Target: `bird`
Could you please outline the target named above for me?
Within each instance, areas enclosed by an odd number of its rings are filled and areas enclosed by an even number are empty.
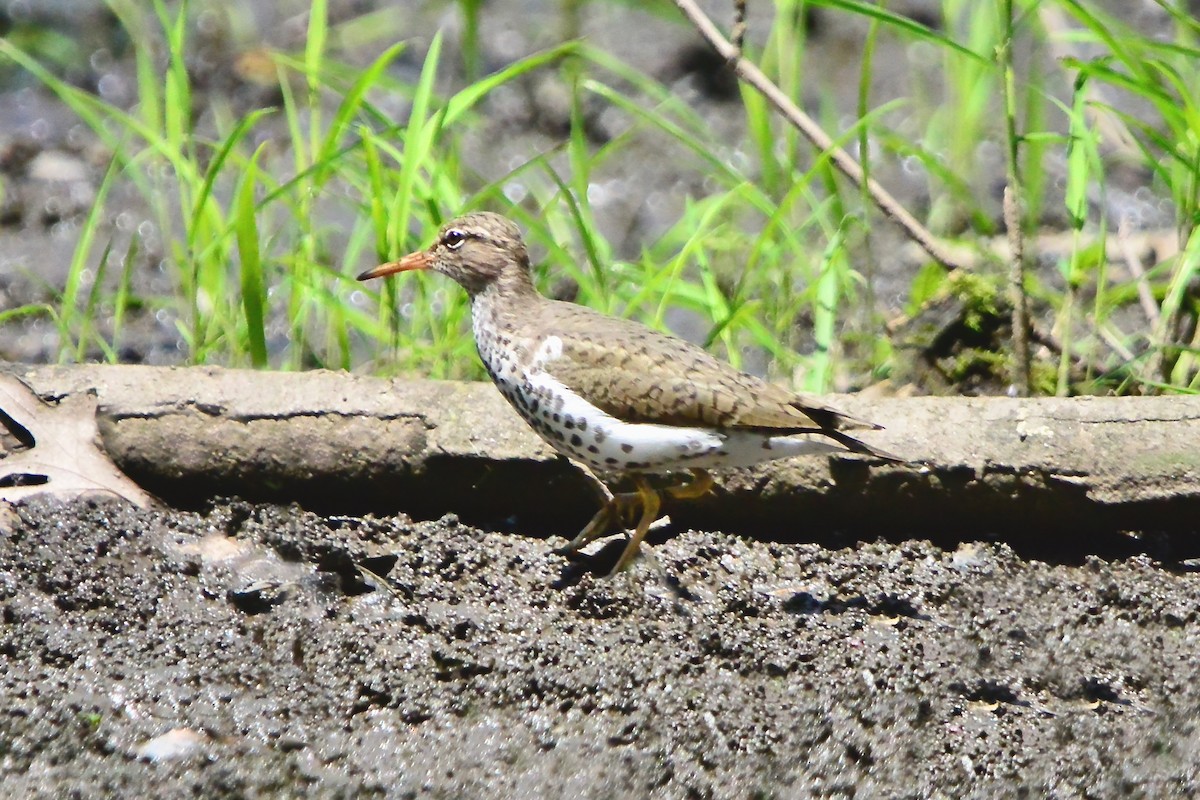
[[[902,460],[844,432],[849,428],[881,429],[879,425],[852,417],[814,398],[741,371],[697,345],[630,320],[606,315],[591,308],[543,296],[534,285],[528,251],[518,225],[500,214],[473,211],[443,224],[431,246],[361,273],[358,281],[409,271],[432,270],[457,282],[469,295],[474,339],[486,372],[513,408],[552,448],[582,468],[602,501],[599,512],[561,552],[572,555],[625,520],[638,521],[611,573],[618,573],[632,562],[660,509],[663,495],[680,500],[696,499],[708,493],[715,484],[707,469],[751,466],[773,459],[813,453],[852,452],[888,461]],[[646,476],[687,470],[691,481],[656,489]],[[632,477],[636,491],[614,494],[596,474]]]

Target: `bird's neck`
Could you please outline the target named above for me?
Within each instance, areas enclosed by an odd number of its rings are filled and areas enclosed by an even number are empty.
[[[477,329],[481,324],[496,330],[511,330],[535,311],[540,304],[549,301],[536,290],[528,271],[513,271],[503,273],[478,292],[474,293],[471,298],[473,322]]]

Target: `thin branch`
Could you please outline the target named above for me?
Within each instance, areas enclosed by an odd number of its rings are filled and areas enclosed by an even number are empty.
[[[1133,226],[1128,215],[1122,217],[1117,233],[1117,243],[1123,258],[1136,284],[1140,304],[1152,328],[1157,326],[1160,317],[1158,305],[1141,262],[1141,256],[1136,249],[1131,239],[1130,230]]]
[[[747,28],[746,18],[747,8],[747,0],[734,0],[734,21],[731,31],[731,44],[740,55],[743,49],[744,38]]]
[[[1030,351],[1028,338],[1029,328],[1029,317],[1026,292],[1024,288],[1025,274],[1024,239],[1022,229],[1022,215],[1019,197],[1020,185],[1011,174],[1010,181],[1003,191],[1003,212],[1011,249],[1009,280],[1009,290],[1012,313],[1011,319],[1014,366],[1012,379],[1019,396],[1029,396],[1032,388],[1031,384]]]
[[[1013,39],[1013,0],[1004,0],[1001,7],[1003,34],[1003,40],[997,49],[997,56],[1002,68],[1005,116],[1007,182],[1003,197],[1003,213],[1011,248],[1009,291],[1012,308],[1011,322],[1014,364],[1013,382],[1019,396],[1029,396],[1032,392],[1028,302],[1025,286],[1025,257],[1023,194],[1019,165],[1019,136],[1017,131],[1015,77],[1012,57]]]
[[[728,61],[738,77],[760,93],[796,128],[819,150],[828,154],[834,164],[847,178],[860,187],[865,185],[872,198],[883,214],[897,224],[933,259],[949,269],[963,268],[962,263],[923,226],[885,189],[875,179],[866,179],[858,162],[845,150],[835,145],[833,139],[808,116],[774,83],[751,62],[741,56],[740,50],[721,33],[709,17],[691,0],[674,0],[675,4],[717,52]]]

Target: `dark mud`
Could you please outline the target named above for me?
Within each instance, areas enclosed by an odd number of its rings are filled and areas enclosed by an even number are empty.
[[[1197,713],[1200,708],[1200,577],[1183,564],[1161,564],[1144,555],[1113,562],[1088,557],[1079,565],[1025,561],[1003,545],[980,543],[945,551],[920,541],[862,543],[838,550],[815,544],[772,544],[719,533],[685,532],[657,544],[631,571],[614,579],[598,577],[616,558],[616,542],[573,565],[550,552],[559,541],[479,531],[448,517],[435,522],[320,516],[290,508],[222,502],[205,513],[138,511],[110,500],[64,502],[33,500],[4,521],[0,552],[0,794],[15,797],[198,796],[429,797],[1186,797],[1200,790]]]

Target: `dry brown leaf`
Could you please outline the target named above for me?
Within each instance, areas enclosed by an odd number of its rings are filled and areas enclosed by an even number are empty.
[[[0,458],[0,501],[13,502],[40,493],[49,493],[59,496],[74,496],[97,491],[115,494],[141,507],[153,504],[153,498],[117,468],[101,446],[96,420],[97,399],[91,394],[71,395],[52,405],[44,402],[24,383],[12,375],[0,374],[0,423],[24,446]]]

